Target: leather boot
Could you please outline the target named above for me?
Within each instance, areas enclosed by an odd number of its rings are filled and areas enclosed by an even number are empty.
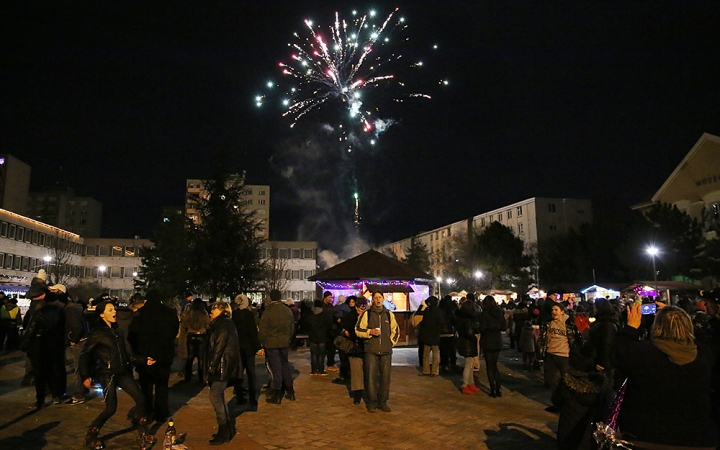
[[[500,385],[498,384],[496,387],[496,397],[502,397],[502,389]]]
[[[214,438],[208,442],[211,445],[219,445],[225,443],[229,441],[228,437],[229,431],[229,425],[226,423],[218,426],[218,431]]]
[[[289,388],[286,393],[285,396],[285,398],[291,401],[295,401],[296,399],[295,395],[294,388]]]
[[[98,438],[99,428],[90,426],[88,430],[85,441],[85,446],[91,449],[100,450],[105,448],[104,444]]]
[[[249,391],[248,389],[248,395],[249,403],[252,405],[257,406],[258,404],[256,393],[254,389],[250,389]]]
[[[140,418],[137,424],[138,434],[142,444],[145,445],[151,445],[157,442],[157,439],[153,435],[149,434],[148,429],[148,422],[146,418]],[[144,446],[141,448],[145,448]]]
[[[281,403],[283,395],[281,388],[277,390],[274,389],[270,390],[266,399],[267,404],[268,403],[275,404],[281,404]]]
[[[354,405],[358,405],[360,404],[362,399],[362,395],[363,391],[361,390],[357,390],[353,392],[353,403]]]

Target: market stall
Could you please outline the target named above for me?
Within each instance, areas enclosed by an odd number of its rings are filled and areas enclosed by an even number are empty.
[[[414,330],[411,324],[411,317],[413,312],[417,310],[421,302],[430,295],[429,284],[433,281],[431,276],[408,265],[373,250],[371,250],[312,276],[308,280],[317,282],[318,298],[322,297],[322,291],[331,291],[336,299],[341,295],[347,297],[352,295],[365,297],[369,299],[374,291],[379,291],[384,294],[386,305],[395,308],[393,312],[400,328],[400,343],[407,345],[415,342]]]

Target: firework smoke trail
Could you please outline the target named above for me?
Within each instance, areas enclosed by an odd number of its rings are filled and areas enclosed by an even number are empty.
[[[325,28],[315,24],[307,18],[304,23],[308,34],[294,33],[295,41],[288,43],[291,53],[288,62],[279,62],[282,73],[292,81],[282,101],[285,110],[282,115],[292,119],[290,127],[294,127],[300,119],[327,104],[341,105],[346,112],[336,117],[339,124],[334,128],[340,131],[341,150],[350,161],[355,204],[353,219],[356,230],[360,227],[358,184],[355,166],[356,150],[376,145],[379,135],[393,123],[392,119],[382,119],[377,116],[380,111],[378,104],[373,104],[373,92],[391,93],[396,103],[411,98],[431,99],[429,95],[411,90],[394,71],[400,67],[418,69],[424,64],[420,61],[411,61],[400,53],[396,42],[401,43],[406,40],[395,34],[406,29],[405,19],[398,16],[396,9],[379,22],[375,10],[361,16],[353,10],[351,20],[344,20],[336,11],[333,23]],[[268,95],[258,95],[255,100],[258,107],[262,107]],[[268,88],[273,89],[280,86],[268,81]]]

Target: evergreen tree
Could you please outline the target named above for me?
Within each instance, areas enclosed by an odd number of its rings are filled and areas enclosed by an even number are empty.
[[[261,259],[261,246],[262,240],[258,235],[259,226],[254,218],[254,214],[244,211],[244,181],[238,176],[231,176],[221,174],[210,180],[205,180],[204,193],[199,200],[197,207],[198,214],[197,224],[191,233],[192,270],[190,275],[192,283],[199,291],[209,294],[213,298],[228,297],[257,288],[265,270],[265,266]]]
[[[191,289],[190,274],[192,269],[191,246],[191,232],[192,222],[183,215],[173,217],[162,223],[155,229],[152,240],[154,244],[152,247],[140,247],[139,252],[142,264],[139,270],[139,280],[136,280],[136,287],[157,289],[166,301]]]
[[[426,273],[430,273],[430,259],[429,252],[426,245],[419,239],[415,237],[412,237],[410,247],[405,249],[405,257],[401,261],[416,269]]]

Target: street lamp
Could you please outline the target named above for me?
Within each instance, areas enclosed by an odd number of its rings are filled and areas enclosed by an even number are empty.
[[[659,250],[658,248],[654,246],[649,246],[646,251],[652,257],[653,275],[654,284],[655,284],[654,288],[656,291],[656,296],[657,294],[657,275],[655,259],[658,254],[659,254]]]
[[[443,280],[442,277],[436,277],[437,284],[438,290],[438,297],[442,298],[441,291],[441,284]]]
[[[98,267],[98,270],[100,274],[100,286],[102,289],[103,276],[106,269],[106,266],[102,265]]]
[[[478,270],[474,272],[474,277],[477,279],[479,279],[483,278],[484,275],[482,271]]]

